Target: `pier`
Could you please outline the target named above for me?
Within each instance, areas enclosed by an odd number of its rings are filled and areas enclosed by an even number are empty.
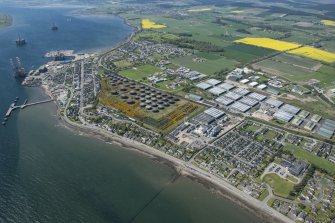
[[[22,105],[16,105],[17,102],[15,101],[10,105],[5,115],[5,119],[3,120],[7,120],[8,117],[12,114],[14,110],[19,109],[23,109],[27,107],[41,104],[50,102],[54,101],[54,99],[50,99],[36,102],[30,103],[26,103],[28,102],[27,98]],[[5,125],[6,122],[1,123],[4,125]]]

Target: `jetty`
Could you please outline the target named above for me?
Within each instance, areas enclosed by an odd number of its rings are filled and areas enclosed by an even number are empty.
[[[13,112],[17,109],[23,109],[27,107],[37,105],[46,103],[54,101],[54,99],[43,100],[41,101],[30,103],[26,103],[28,102],[27,98],[22,105],[16,105],[17,101],[16,99],[9,107],[5,115],[4,121],[5,120],[7,120]],[[5,125],[5,122],[3,122],[3,125]]]

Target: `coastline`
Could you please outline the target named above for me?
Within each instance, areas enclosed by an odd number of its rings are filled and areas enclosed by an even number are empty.
[[[165,165],[169,166],[181,175],[190,179],[195,182],[199,183],[211,192],[217,194],[221,197],[227,199],[245,210],[249,213],[261,218],[265,222],[295,222],[260,201],[246,194],[227,182],[191,164],[166,154],[156,149],[136,141],[130,140],[126,138],[92,126],[87,126],[78,124],[71,121],[61,114],[59,105],[55,102],[57,109],[57,116],[59,117],[59,121],[61,125],[77,134],[81,133],[89,137],[101,140],[105,142],[117,145],[122,148],[138,152],[138,153]],[[122,40],[120,43],[113,47],[105,49],[97,53],[99,57],[99,65],[101,65],[101,57],[105,54],[122,46],[131,40],[136,33],[140,31],[140,27],[135,27],[129,24],[126,19],[114,14],[125,22],[124,23],[134,28],[133,32]],[[41,85],[42,88],[45,94],[53,98],[51,93],[46,85]]]

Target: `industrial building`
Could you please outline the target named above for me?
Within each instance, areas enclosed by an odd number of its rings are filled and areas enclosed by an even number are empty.
[[[299,112],[301,109],[295,106],[287,104],[283,105],[280,109],[281,110],[289,113],[295,115],[298,113],[299,113]]]
[[[249,93],[248,97],[254,99],[258,101],[262,101],[266,99],[267,97],[267,96],[257,93],[254,92],[250,94]]]
[[[320,129],[318,130],[318,134],[319,134],[324,137],[330,139],[334,135],[335,131],[335,121],[334,121],[327,119],[326,120],[325,119],[321,125]]]
[[[240,112],[244,113],[251,109],[251,106],[238,102],[236,102],[230,106],[230,109]]]
[[[238,101],[244,104],[248,105],[252,107],[256,106],[259,102],[257,100],[247,97],[245,97],[240,100]]]
[[[274,113],[273,117],[281,121],[288,122],[289,122],[293,119],[294,115],[292,115],[292,114],[282,110],[277,111],[276,113]]]
[[[265,104],[269,106],[278,108],[284,104],[283,102],[272,98],[270,98],[266,100],[265,103]]]
[[[214,95],[219,96],[226,92],[226,90],[219,87],[214,87],[210,89],[207,91]]]
[[[222,105],[227,106],[231,105],[231,104],[235,101],[227,97],[223,96],[220,97],[218,97],[215,101]]]
[[[233,89],[234,87],[235,89],[235,86],[231,84],[227,83],[226,84],[225,82],[221,84],[217,87],[219,87],[226,90],[227,91],[229,91]]]
[[[244,96],[250,93],[250,91],[244,88],[237,88],[232,91],[232,92],[236,94],[243,95]]]
[[[202,82],[198,84],[197,83],[196,87],[202,90],[207,90],[211,88],[213,86],[205,82]]]
[[[224,94],[224,96],[230,98],[235,101],[241,98],[242,98],[242,96],[238,94],[231,92],[226,92],[228,93]]]
[[[209,79],[205,81],[206,83],[212,86],[215,86],[221,83],[222,83],[222,81],[215,79]]]
[[[222,111],[218,109],[214,108],[211,108],[206,110],[205,109],[204,113],[209,115],[215,118],[216,119],[220,118],[226,114]]]

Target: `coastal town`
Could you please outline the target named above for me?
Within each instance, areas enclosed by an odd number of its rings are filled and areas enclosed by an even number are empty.
[[[153,150],[154,154],[175,161],[183,171],[202,176],[217,185],[228,188],[237,196],[274,215],[283,222],[335,222],[335,112],[335,77],[324,79],[325,72],[334,76],[335,53],[327,52],[327,48],[312,48],[318,43],[334,41],[335,28],[318,21],[296,24],[290,31],[258,24],[259,18],[267,12],[259,7],[257,13],[246,6],[242,9],[235,7],[227,9],[223,7],[193,8],[181,7],[177,10],[163,10],[157,5],[144,4],[120,16],[136,28],[135,32],[121,44],[114,48],[101,53],[80,55],[71,52],[72,59],[50,61],[26,77],[23,84],[32,87],[40,86],[56,101],[61,118],[71,126],[97,131],[104,135],[119,136],[127,141],[139,143]],[[197,35],[207,24],[199,26],[197,31],[187,26],[189,20],[194,24],[205,19],[211,26],[224,26],[226,30],[222,35],[210,36],[207,42]],[[278,23],[285,17],[285,24],[296,23],[296,18],[276,13],[266,14]],[[311,53],[299,54],[298,50],[305,47],[324,55],[321,59]],[[319,28],[320,32],[302,31],[306,24]],[[302,36],[318,39],[309,43],[296,41]],[[173,29],[174,19],[183,18],[181,27]],[[288,33],[300,36],[293,42],[288,40]],[[120,2],[115,10],[122,11],[126,6]],[[216,36],[221,36],[225,41],[217,43]],[[262,42],[254,43],[263,34]],[[57,52],[48,53],[52,58]],[[292,77],[293,73],[300,77]]]

